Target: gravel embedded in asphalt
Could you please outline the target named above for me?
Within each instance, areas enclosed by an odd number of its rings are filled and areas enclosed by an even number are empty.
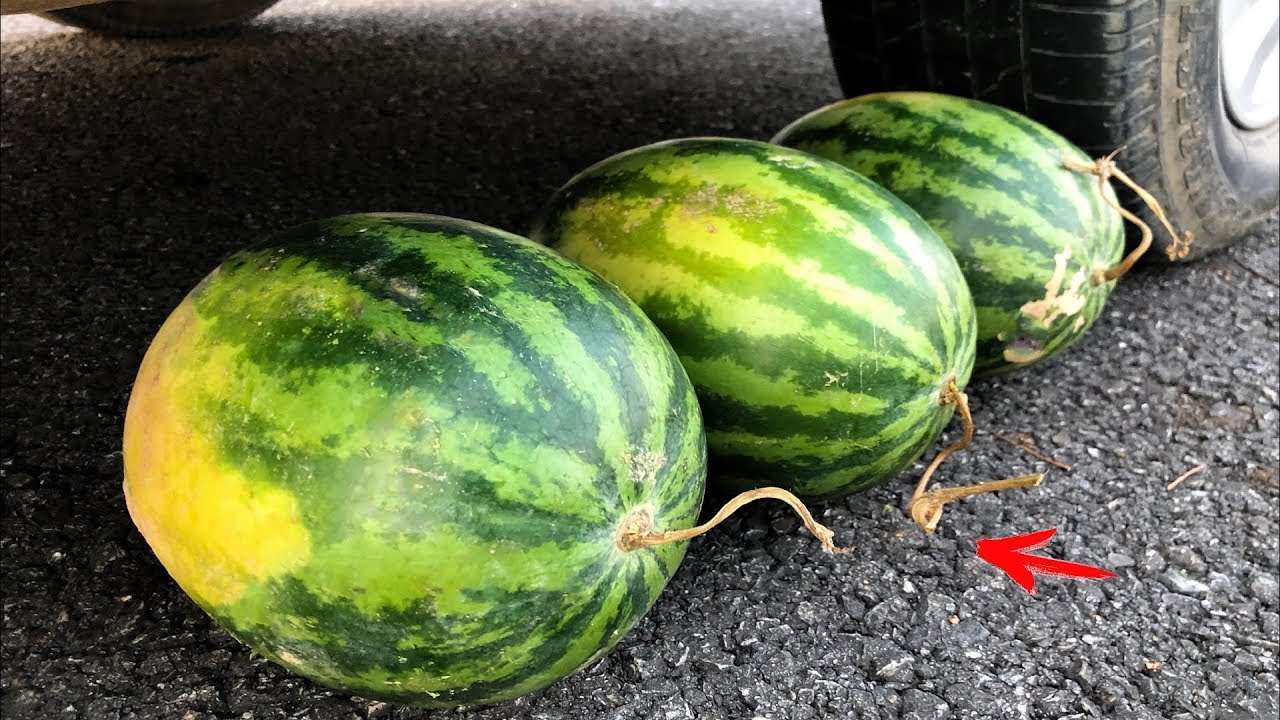
[[[945,462],[938,479],[954,485],[1049,469],[1042,488],[967,500],[947,509],[938,535],[924,537],[902,512],[920,463],[895,483],[819,508],[819,516],[855,554],[826,556],[785,508],[756,504],[691,545],[688,559],[650,614],[603,661],[541,693],[491,708],[428,712],[351,698],[295,677],[246,650],[210,621],[170,580],[128,520],[121,493],[120,432],[129,388],[148,340],[185,293],[224,257],[263,234],[312,218],[357,211],[410,210],[460,216],[522,233],[544,198],[576,171],[616,151],[665,138],[702,134],[767,138],[794,117],[838,97],[816,0],[611,1],[315,3],[287,0],[249,30],[232,38],[142,42],[107,40],[22,17],[3,20],[0,230],[3,235],[3,460],[3,717],[116,719],[309,718],[463,718],[468,720],[912,718],[1275,718],[1280,630],[1280,511],[1276,473],[1280,457],[1280,243],[1275,219],[1228,251],[1184,267],[1142,267],[1121,283],[1094,329],[1070,352],[1029,372],[970,385],[977,435],[973,448]],[[975,540],[1059,527],[1044,554],[1112,569],[1119,578],[1095,582],[1042,578],[1034,598],[975,556]],[[1074,471],[1055,470],[994,436],[1021,432]],[[1166,485],[1200,463],[1206,468],[1168,491]]]

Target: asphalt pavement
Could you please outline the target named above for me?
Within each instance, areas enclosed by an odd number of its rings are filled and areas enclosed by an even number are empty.
[[[756,504],[691,545],[687,560],[649,615],[603,661],[541,693],[496,707],[430,712],[371,702],[324,689],[253,655],[213,624],[170,580],[129,521],[121,494],[120,435],[129,388],[149,339],[186,292],[224,257],[266,233],[312,218],[357,211],[403,210],[455,215],[522,233],[548,194],[579,169],[614,152],[660,139],[711,134],[765,139],[796,116],[838,97],[816,0],[641,0],[317,2],[286,0],[251,28],[230,38],[139,42],[109,40],[19,16],[0,24],[0,232],[3,238],[2,459],[3,717],[16,719],[445,718],[476,720],[946,718],[1276,718],[1280,691],[1280,490],[1280,338],[1278,226],[1274,220],[1227,251],[1188,266],[1144,266],[1123,280],[1095,328],[1065,356],[1024,373],[969,386],[978,433],[973,448],[943,464],[940,480],[960,484],[1049,469],[1043,487],[968,500],[949,508],[937,536],[923,536],[902,511],[919,465],[895,482],[818,509],[853,555],[826,556],[786,509]],[[975,556],[975,541],[1050,528],[1060,530],[1042,554],[1106,567],[1120,576],[1104,582],[1043,578],[1034,597]],[[1024,435],[1072,471],[1059,470],[995,437]]]

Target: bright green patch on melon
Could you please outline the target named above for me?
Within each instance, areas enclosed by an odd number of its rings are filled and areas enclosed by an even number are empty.
[[[930,93],[897,92],[864,96],[822,108],[785,128],[774,141],[840,162],[885,186],[921,214],[956,255],[979,311],[976,373],[1005,371],[1051,357],[1077,340],[1099,315],[1114,282],[1092,284],[1093,274],[1116,264],[1124,253],[1122,217],[1107,203],[1116,199],[1109,185],[1100,193],[1096,177],[1062,167],[1063,157],[1089,164],[1090,158],[1064,138],[1018,113],[976,101]]]
[[[972,302],[952,255],[919,216],[881,188],[829,161],[765,143],[720,139],[690,139],[657,144],[615,156],[578,175],[554,196],[532,236],[602,274],[636,300],[673,344],[700,395],[717,480],[734,487],[782,486],[806,497],[829,497],[855,491],[894,476],[926,449],[951,414],[937,399],[952,375],[963,386],[970,374],[975,329]]]
[[[256,650],[299,673],[364,696],[432,706],[495,702],[538,689],[602,655],[645,613],[681,560],[684,542],[625,552],[615,542],[622,519],[639,507],[651,508],[657,531],[693,525],[702,500],[705,454],[700,412],[687,378],[664,338],[628,299],[598,277],[531,242],[475,224],[428,216],[368,214],[302,225],[234,257],[197,287],[161,330],[140,369],[125,428],[126,493],[133,518],[172,575],[221,624]]]

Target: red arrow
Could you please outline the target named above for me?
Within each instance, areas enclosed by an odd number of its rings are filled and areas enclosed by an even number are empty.
[[[1027,534],[995,539],[981,539],[977,541],[977,556],[1002,570],[1030,594],[1035,594],[1035,574],[1059,577],[1098,579],[1117,577],[1115,573],[1088,565],[1028,554],[1024,551],[1034,551],[1047,545],[1050,539],[1057,531],[1056,527]]]

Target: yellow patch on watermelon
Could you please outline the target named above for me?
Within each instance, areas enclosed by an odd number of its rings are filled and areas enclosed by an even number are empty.
[[[1045,285],[1045,298],[1024,303],[1020,308],[1022,315],[1040,323],[1047,329],[1060,316],[1073,316],[1079,313],[1087,303],[1087,287],[1088,273],[1086,269],[1080,268],[1068,278],[1068,262],[1072,254],[1070,248],[1066,248],[1054,256],[1055,270],[1053,275]]]
[[[1017,364],[1023,364],[1033,362],[1044,356],[1045,352],[1043,349],[1035,348],[1022,348],[1014,346],[1004,348],[1002,355],[1006,362]]]
[[[173,312],[157,335],[143,361],[130,398],[124,433],[124,493],[131,517],[164,566],[189,595],[206,608],[236,601],[249,585],[292,571],[307,562],[311,553],[309,535],[301,520],[296,500],[284,490],[247,477],[221,459],[215,447],[181,399],[225,380],[205,364],[187,367],[185,362],[201,339],[196,316],[188,298]]]

